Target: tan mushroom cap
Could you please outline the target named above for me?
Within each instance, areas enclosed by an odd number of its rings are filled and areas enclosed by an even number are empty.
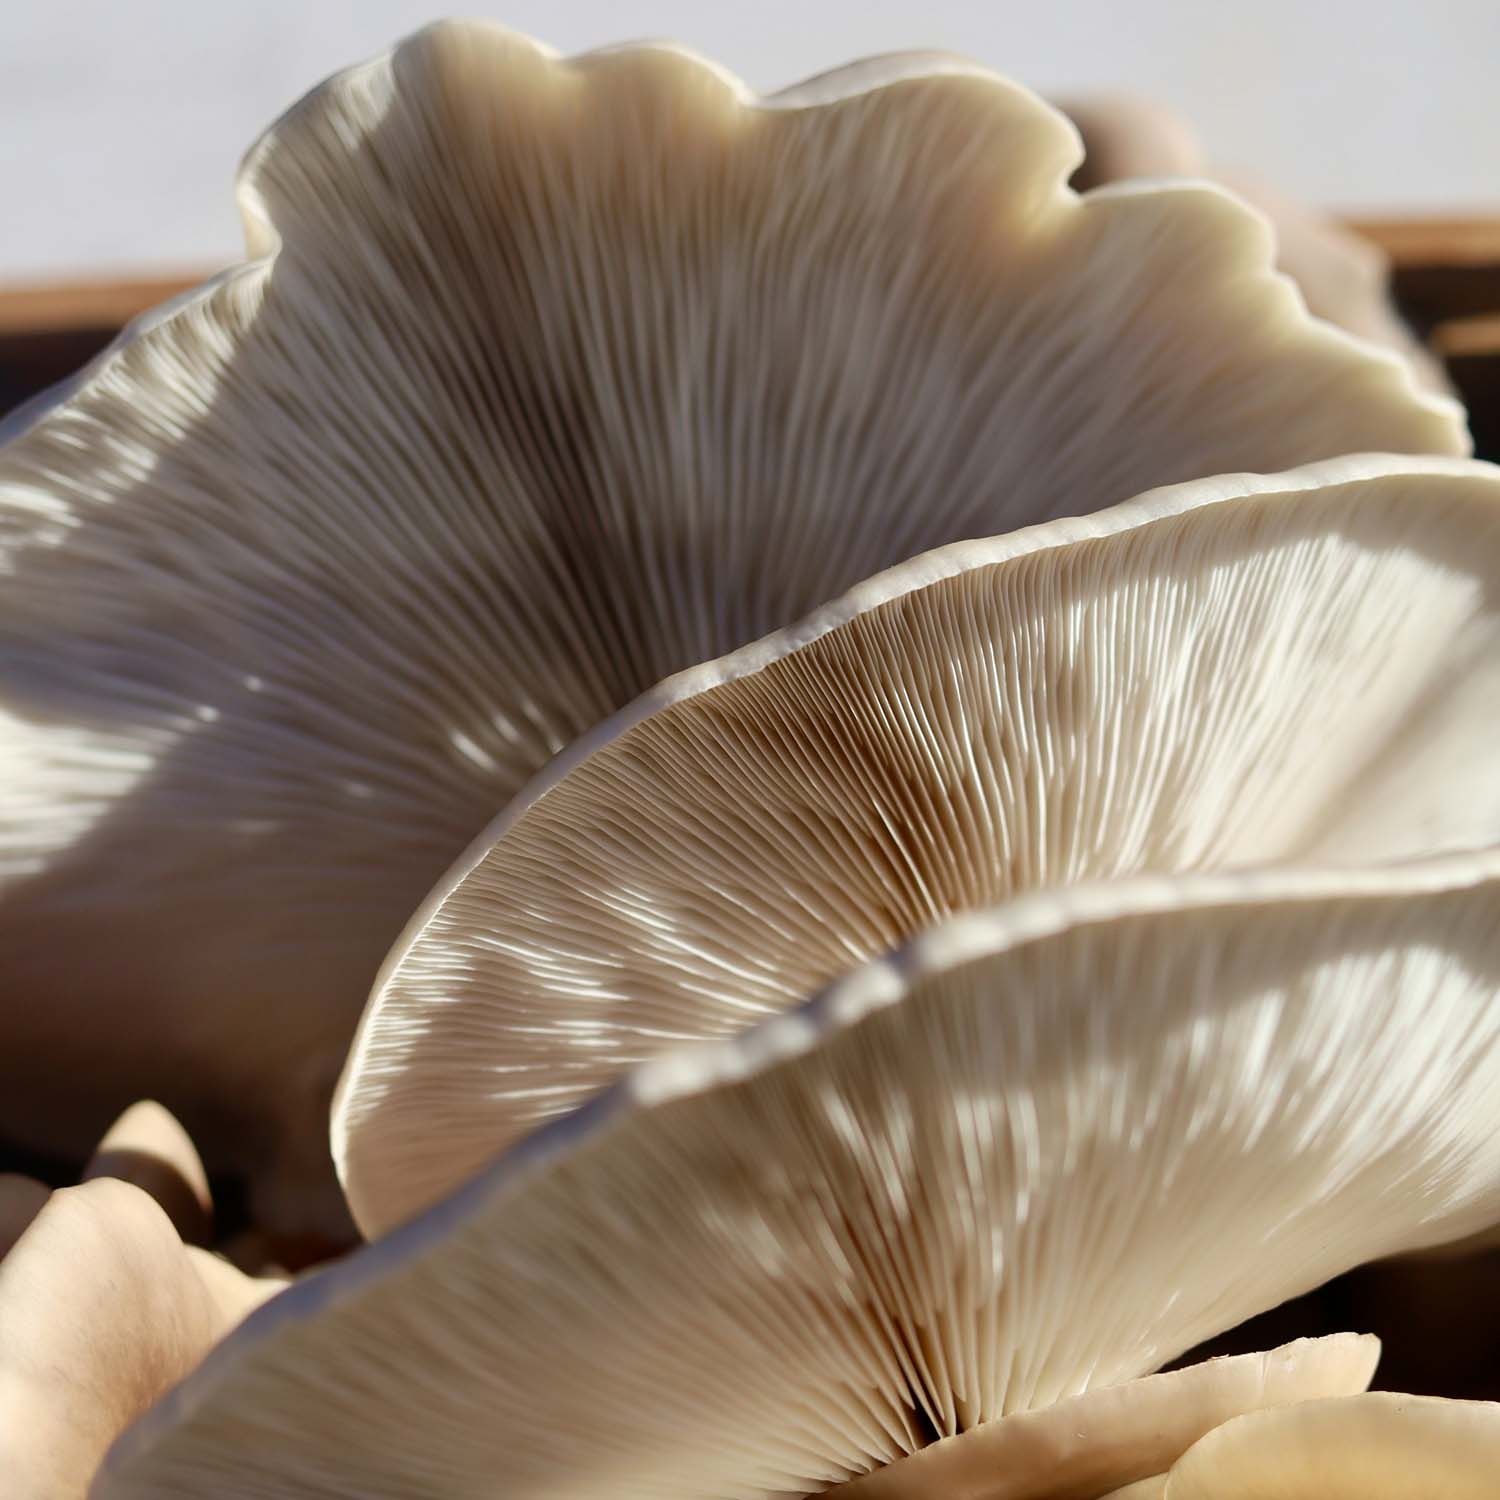
[[[1211,1360],[1174,1372],[1146,1377],[1010,1416],[936,1443],[904,1459],[826,1493],[847,1500],[1096,1500],[1103,1486],[1160,1473],[1202,1435],[1245,1412],[1365,1391],[1379,1359],[1379,1340],[1369,1335],[1342,1334],[1296,1341],[1267,1352]]]
[[[1339,1500],[1492,1500],[1500,1490],[1500,1404],[1374,1392],[1255,1412],[1234,1419],[1208,1433],[1151,1486],[1131,1487],[1106,1500]]]
[[[1146,1374],[1194,1343],[1371,1256],[1468,1231],[1500,1203],[1500,855],[1344,874],[1276,873],[1122,882],[1041,894],[944,924],[912,947],[731,1043],[682,1048],[523,1144],[434,1210],[272,1302],[116,1447],[94,1500],[326,1496],[609,1496],[611,1500],[746,1500],[811,1493],[904,1458],[939,1438]]]
[[[1500,701],[1500,468],[1456,461],[1365,458],[1267,478],[1232,476],[1156,492],[1104,513],[938,551],[890,571],[785,632],[665,683],[561,755],[474,845],[394,948],[361,1026],[335,1107],[334,1150],[357,1221],[377,1234],[452,1190],[502,1145],[673,1042],[728,1035],[795,1003],[854,964],[892,949],[940,918],[1052,885],[1130,875],[1295,861],[1351,866],[1500,841],[1500,781],[1493,758],[1495,704]]]
[[[214,1344],[282,1282],[251,1281],[204,1251],[185,1248],[163,1210],[146,1192],[124,1181],[102,1178],[52,1193],[0,1264],[0,1465],[6,1500],[81,1500],[109,1443],[159,1396],[191,1371]]]
[[[286,1175],[316,1173],[326,1099],[380,958],[436,878],[547,757],[657,680],[785,624],[864,577],[928,547],[1122,499],[1149,486],[1232,469],[1273,469],[1362,449],[1465,452],[1459,407],[1418,393],[1398,362],[1312,321],[1271,265],[1265,226],[1211,188],[1127,189],[1080,198],[1065,186],[1080,146],[1060,114],[975,65],[928,55],[863,63],[761,101],[714,66],[669,47],[625,48],[565,61],[495,25],[442,24],[316,90],[250,152],[239,185],[251,253],[261,256],[140,329],[0,451],[0,547],[6,572],[0,671],[0,988],[41,1000],[5,1016],[17,1068],[0,1068],[0,1129],[61,1137],[88,1089],[156,1095],[183,1116],[214,1163],[260,1166],[280,1148]],[[128,1031],[79,1024],[112,1011],[131,1016]]]

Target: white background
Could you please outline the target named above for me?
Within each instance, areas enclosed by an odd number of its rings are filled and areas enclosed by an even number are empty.
[[[1189,115],[1220,162],[1252,168],[1304,199],[1350,210],[1500,210],[1500,0],[1029,0],[568,0],[516,0],[489,13],[566,51],[636,37],[676,37],[730,66],[757,87],[771,88],[860,55],[918,45],[965,52],[1042,91],[1106,86],[1150,93]],[[90,271],[214,266],[235,256],[240,240],[231,187],[235,163],[261,127],[311,84],[441,13],[418,0],[0,0],[0,280],[37,280]]]

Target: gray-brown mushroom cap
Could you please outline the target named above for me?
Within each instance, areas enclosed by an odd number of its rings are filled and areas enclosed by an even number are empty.
[[[1291,287],[1272,274],[1265,226],[1229,197],[1206,188],[1113,190],[1080,198],[1064,186],[1080,147],[1062,116],[979,67],[930,55],[865,63],[760,101],[721,71],[671,47],[626,48],[564,61],[497,26],[437,26],[309,95],[250,152],[239,186],[253,262],[148,323],[49,409],[31,412],[0,456],[0,744],[0,987],[33,1000],[5,1014],[15,1067],[0,1069],[0,1128],[60,1139],[144,1093],[176,1109],[217,1165],[281,1163],[288,1189],[322,1163],[322,1113],[359,1006],[388,945],[447,864],[553,752],[664,675],[784,625],[860,579],[935,544],[999,531],[1205,473],[1283,467],[1359,449],[1463,452],[1458,407],[1419,395],[1400,363],[1308,319]],[[109,1012],[131,1017],[128,1029],[79,1024]]]
[[[267,1305],[115,1448],[94,1500],[307,1500],[334,1491],[385,1500],[429,1495],[757,1500],[810,1493],[890,1464],[944,1437],[1142,1375],[1204,1338],[1369,1257],[1467,1232],[1500,1211],[1500,858],[1494,852],[1357,872],[1273,872],[1115,882],[1044,893],[940,925],[904,952],[852,974],[814,1002],[729,1043],[680,1049],[525,1143],[433,1210]]]
[[[517,798],[439,887],[392,953],[353,1046],[334,1114],[333,1146],[357,1221],[378,1234],[452,1190],[502,1145],[674,1042],[731,1035],[952,914],[1051,886],[1142,873],[1294,863],[1360,866],[1500,842],[1500,784],[1492,754],[1500,690],[1500,469],[1464,461],[1362,458],[1272,477],[1230,476],[1160,491],[1105,512],[936,551],[889,571],[788,630],[666,682],[564,753]]]

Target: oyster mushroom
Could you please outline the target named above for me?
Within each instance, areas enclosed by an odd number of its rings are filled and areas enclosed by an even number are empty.
[[[1139,879],[1048,891],[940,924],[900,953],[853,972],[809,1004],[728,1042],[683,1048],[644,1066],[586,1108],[533,1136],[431,1211],[269,1303],[115,1446],[94,1500],[199,1497],[606,1495],[618,1500],[805,1495],[868,1475],[950,1437],[986,1448],[1011,1417],[1132,1380],[1214,1332],[1368,1257],[1464,1232],[1500,1211],[1500,853],[1341,872],[1269,872]],[[1065,1445],[1062,1458],[1105,1488],[1146,1476],[1154,1451],[1108,1420],[1082,1430],[1130,1461],[1110,1479]],[[1167,1426],[1190,1442],[1198,1398]],[[1143,1426],[1162,1431],[1164,1403],[1145,1401]],[[1039,1417],[1044,1446],[1067,1429]]]
[[[1440,362],[1417,340],[1397,312],[1391,294],[1389,261],[1377,246],[1328,215],[1294,202],[1254,174],[1211,168],[1192,127],[1174,113],[1150,100],[1127,94],[1102,94],[1057,101],[1084,138],[1085,156],[1073,182],[1086,189],[1134,178],[1214,178],[1267,216],[1276,233],[1278,265],[1297,283],[1311,312],[1355,334],[1399,351],[1425,386],[1442,392],[1451,389]]]
[[[1291,1500],[1493,1500],[1500,1471],[1500,1405],[1378,1392],[1320,1400],[1242,1415],[1208,1432],[1163,1474],[1112,1493],[1108,1500]]]
[[[358,1223],[377,1234],[454,1189],[497,1148],[671,1042],[726,1035],[796,1002],[855,963],[882,954],[942,917],[1045,887],[1142,873],[1296,863],[1361,866],[1500,842],[1500,786],[1491,751],[1500,683],[1500,468],[1460,461],[1364,458],[1271,477],[1236,476],[1165,489],[1095,515],[939,550],[891,570],[785,631],[666,682],[569,749],[523,792],[443,881],[392,953],[353,1046],[334,1116],[334,1150]]]
[[[137,1105],[112,1128],[82,1185],[53,1192],[32,1183],[27,1221],[9,1246],[0,1230],[0,1458],[7,1500],[81,1500],[109,1443],[161,1394],[182,1379],[247,1312],[285,1285],[280,1279],[249,1279],[212,1254],[184,1245],[164,1205],[181,1206],[183,1182],[202,1183],[202,1169],[179,1127],[156,1105]]]
[[[1457,404],[1417,393],[1400,362],[1307,319],[1256,216],[1210,187],[1131,187],[1080,197],[1065,186],[1080,149],[1066,120],[1026,92],[960,60],[922,55],[856,65],[760,101],[720,70],[672,47],[628,47],[565,61],[497,26],[439,25],[318,89],[276,124],[248,156],[238,187],[253,260],[148,322],[50,406],[30,410],[0,457],[0,545],[6,577],[1,641],[0,986],[39,1001],[8,1009],[0,1129],[82,1147],[83,1122],[144,1092],[176,1108],[217,1165],[263,1172],[262,1221],[301,1222],[317,1214],[327,1098],[378,962],[433,881],[549,755],[666,674],[780,627],[858,580],[927,547],[1125,498],[1150,485],[1229,469],[1276,468],[1359,449],[1465,452]],[[114,1010],[130,1028],[78,1024]]]
[[[909,1500],[946,1495],[978,1500],[1093,1500],[1102,1485],[1119,1484],[1126,1475],[1155,1468],[1165,1455],[1180,1456],[1197,1437],[1244,1413],[1364,1391],[1380,1356],[1377,1338],[1343,1334],[1297,1341],[1268,1352],[1214,1359],[1171,1373],[1147,1376],[990,1422],[967,1433],[939,1441],[863,1477],[824,1492],[844,1500]]]

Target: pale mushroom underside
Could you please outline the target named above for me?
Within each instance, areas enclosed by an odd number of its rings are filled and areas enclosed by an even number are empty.
[[[0,455],[0,551],[6,576],[0,647],[0,982],[37,1003],[7,1009],[11,1057],[71,1058],[66,1090],[46,1067],[0,1068],[0,1128],[60,1137],[142,1092],[165,1098],[213,1152],[263,1163],[281,1145],[305,1152],[378,960],[435,878],[550,754],[664,675],[781,626],[865,576],[928,547],[1118,500],[1155,484],[1233,469],[1274,469],[1359,449],[1464,452],[1456,405],[1418,394],[1400,363],[1312,321],[1271,265],[1266,227],[1228,196],[1200,186],[1072,194],[1077,136],[1040,101],[970,64],[925,55],[858,65],[765,100],[680,49],[628,47],[565,61],[499,27],[442,24],[320,88],[278,122],[249,156],[239,186],[253,261],[145,325],[50,406],[31,410]],[[128,1035],[79,1024],[115,1006],[133,1017]]]
[[[682,1048],[527,1142],[432,1211],[271,1303],[116,1447],[95,1500],[291,1500],[339,1491],[385,1500],[417,1494],[752,1500],[809,1493],[891,1463],[941,1437],[1144,1374],[1209,1335],[1366,1259],[1464,1234],[1500,1212],[1500,1015],[1496,1006],[1498,857],[1461,855],[1382,870],[1146,879],[1045,893],[943,924],[900,955],[858,971],[812,1003],[728,1043]]]
[[[1462,461],[1361,458],[1268,478],[1237,476],[1166,489],[1094,516],[940,550],[892,570],[786,631],[664,683],[558,757],[475,843],[394,947],[352,1050],[335,1109],[333,1148],[358,1222],[380,1233],[454,1189],[502,1146],[673,1043],[728,1035],[798,1002],[855,964],[888,952],[944,916],[1074,881],[1293,862],[1359,867],[1500,842],[1500,782],[1493,770],[1493,726],[1500,699],[1500,469]]]

